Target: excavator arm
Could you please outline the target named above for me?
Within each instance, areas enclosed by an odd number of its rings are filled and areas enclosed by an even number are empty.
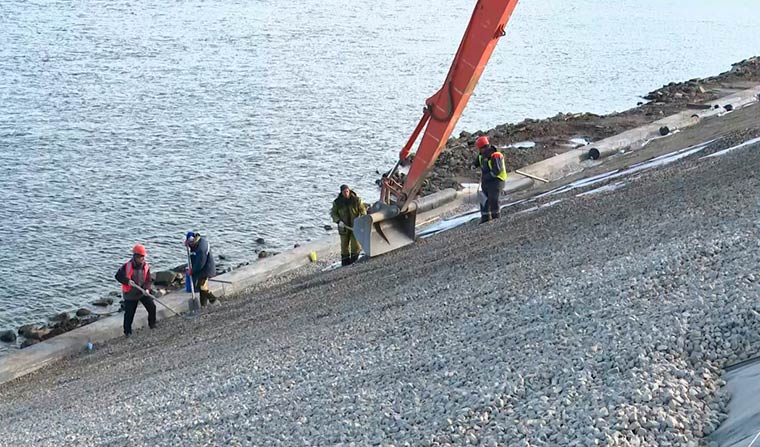
[[[457,52],[441,89],[427,100],[420,121],[400,153],[398,162],[381,180],[381,199],[371,207],[369,213],[354,222],[354,233],[368,256],[375,256],[414,242],[415,236],[416,213],[436,205],[429,201],[415,199],[425,179],[444,147],[467,103],[498,41],[504,34],[505,26],[519,0],[478,0]],[[407,174],[403,179],[398,175],[400,167],[408,163],[412,150],[421,133],[422,135]]]

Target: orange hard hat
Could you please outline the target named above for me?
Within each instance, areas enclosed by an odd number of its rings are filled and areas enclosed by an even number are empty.
[[[476,140],[475,144],[477,148],[477,149],[481,149],[489,145],[489,141],[487,137],[485,136],[481,136]]]
[[[138,244],[134,246],[132,252],[135,254],[137,254],[142,256],[146,256],[147,253],[146,248],[142,245],[140,244]]]

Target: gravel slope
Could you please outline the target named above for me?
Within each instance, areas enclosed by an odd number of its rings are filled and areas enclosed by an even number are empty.
[[[719,370],[726,362],[746,358],[760,349],[758,225],[760,221],[760,146],[754,145],[720,157],[700,161],[697,156],[661,170],[641,174],[613,192],[576,197],[577,191],[544,200],[562,202],[533,211],[512,210],[506,218],[486,225],[467,225],[366,263],[328,272],[300,272],[252,290],[249,299],[229,302],[192,321],[168,320],[155,331],[142,331],[0,387],[0,445],[332,445],[344,442],[359,445],[426,445],[479,443],[483,445],[696,445],[724,419],[727,398]]]

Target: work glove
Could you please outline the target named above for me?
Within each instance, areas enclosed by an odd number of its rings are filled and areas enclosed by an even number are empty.
[[[337,224],[339,231],[343,231],[345,228],[345,224],[341,221],[340,220]]]

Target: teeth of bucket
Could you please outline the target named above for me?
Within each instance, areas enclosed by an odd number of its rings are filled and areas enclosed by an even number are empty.
[[[354,220],[353,231],[365,254],[370,257],[374,257],[413,243],[415,239],[415,233],[416,211],[391,217],[387,217],[381,213],[372,213]]]

